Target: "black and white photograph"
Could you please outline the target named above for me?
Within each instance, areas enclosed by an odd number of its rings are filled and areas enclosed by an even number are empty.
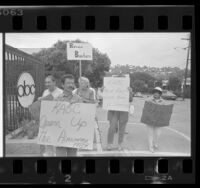
[[[1,124],[0,129],[0,157],[3,157],[3,124]],[[0,34],[0,63],[2,66],[3,62],[3,36],[1,32]],[[2,80],[3,70],[1,65],[0,70],[0,76],[1,74],[0,81],[0,90],[3,91],[3,78]],[[3,114],[3,102],[1,102],[0,105],[0,114]],[[0,100],[3,101],[2,98],[3,100],[3,93],[0,93]],[[0,122],[4,121],[3,120],[3,116],[0,116]]]
[[[33,157],[38,156],[42,157],[85,156],[164,156],[191,156],[191,34],[182,32],[158,33],[130,33],[6,33],[4,47],[4,106],[4,117],[5,157]],[[0,49],[2,42],[0,39]]]

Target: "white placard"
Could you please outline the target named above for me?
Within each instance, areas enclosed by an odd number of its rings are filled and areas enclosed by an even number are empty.
[[[129,111],[129,92],[128,88],[130,84],[130,78],[128,77],[106,77],[104,78],[104,82],[103,101],[103,109],[107,110],[122,111]]]
[[[51,145],[55,146],[68,147],[84,149],[92,150],[93,148],[94,131],[95,119],[96,108],[95,104],[87,104],[81,103],[71,104],[71,106],[68,102],[60,101],[41,101],[40,123],[39,132],[37,140],[38,144]]]
[[[70,60],[92,60],[92,46],[88,43],[76,43],[71,42],[67,43],[67,59]]]

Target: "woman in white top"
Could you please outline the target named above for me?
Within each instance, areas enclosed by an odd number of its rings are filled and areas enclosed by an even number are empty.
[[[154,149],[158,149],[158,140],[159,130],[159,126],[147,125],[148,135],[149,150],[153,153],[156,150]],[[164,104],[164,100],[161,97],[162,93],[162,89],[160,87],[156,87],[155,89],[154,87],[153,93],[153,97],[147,100],[148,101],[156,104],[160,104],[160,105]]]

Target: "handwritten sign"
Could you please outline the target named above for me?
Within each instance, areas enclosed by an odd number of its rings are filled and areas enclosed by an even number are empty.
[[[40,123],[39,132],[37,140],[38,144],[49,145],[64,147],[68,147],[85,149],[92,150],[93,148],[94,127],[95,123],[95,117],[96,109],[95,104],[88,104],[82,103],[70,104],[64,101],[42,101],[41,104]]]
[[[70,60],[92,60],[92,46],[88,43],[76,43],[71,42],[67,43],[67,59]]]
[[[128,77],[105,77],[104,80],[104,88],[105,86],[103,93],[103,109],[107,110],[122,111],[129,111],[129,93],[128,88],[130,84],[130,78]]]
[[[141,119],[141,122],[146,124],[155,126],[159,127],[168,126],[170,121],[171,116],[173,108],[173,104],[166,105],[162,105],[156,104],[152,102],[148,101],[146,101],[144,105],[143,111]]]

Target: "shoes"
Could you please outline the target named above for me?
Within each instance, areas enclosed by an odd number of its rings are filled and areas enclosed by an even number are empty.
[[[158,149],[158,145],[156,144],[154,144],[154,148],[157,149]]]
[[[106,148],[106,150],[110,151],[111,149],[112,151],[113,147],[111,144],[108,144]]]
[[[48,157],[49,156],[48,153],[43,153],[42,156],[44,157]]]
[[[123,147],[121,146],[119,146],[118,149],[118,151],[123,151]]]
[[[54,152],[49,153],[51,152],[45,152],[41,155],[44,157],[49,157],[56,156],[56,153]]]
[[[155,151],[153,146],[149,146],[149,151],[152,153],[156,152]]]

